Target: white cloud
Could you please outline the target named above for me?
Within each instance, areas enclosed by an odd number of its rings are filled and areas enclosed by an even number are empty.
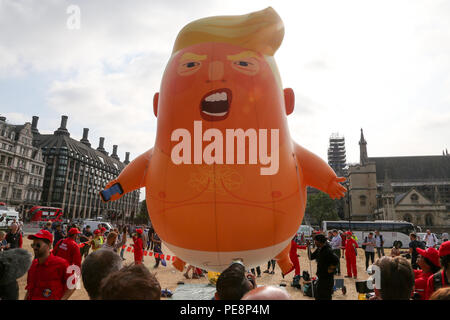
[[[450,104],[450,25],[450,1],[387,1],[329,0],[288,2],[272,1],[140,1],[48,1],[44,2],[2,0],[0,4],[0,78],[25,77],[31,72],[59,74],[47,90],[48,106],[60,114],[68,114],[74,137],[84,127],[90,127],[91,144],[97,145],[98,136],[106,136],[106,146],[119,143],[119,150],[125,150],[137,155],[153,145],[156,123],[152,110],[153,93],[157,91],[177,33],[188,21],[212,15],[242,14],[262,9],[269,5],[275,8],[284,21],[286,29],[284,42],[275,56],[285,86],[293,88],[296,94],[296,109],[288,119],[292,138],[325,159],[330,133],[337,132],[346,137],[348,161],[354,162],[359,160],[358,144],[360,128],[364,128],[370,156],[379,156],[440,153],[450,135],[448,111]],[[66,29],[67,7],[75,3],[81,8],[81,30]],[[59,119],[48,119],[49,124],[58,126]]]

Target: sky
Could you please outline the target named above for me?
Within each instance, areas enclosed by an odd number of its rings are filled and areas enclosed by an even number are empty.
[[[210,16],[245,14],[272,6],[286,25],[283,43],[275,55],[284,87],[293,88],[296,99],[294,113],[287,117],[291,135],[296,142],[327,160],[328,139],[334,132],[346,138],[347,162],[354,163],[359,161],[360,128],[364,129],[369,157],[425,155],[440,155],[450,144],[450,1],[428,0],[353,0],[278,1],[152,0],[102,0],[64,1],[0,0],[0,114],[13,124],[22,124],[36,115],[40,117],[38,127],[41,133],[51,133],[59,127],[62,115],[69,116],[67,127],[73,139],[81,139],[84,127],[90,128],[89,139],[94,148],[98,146],[99,137],[105,137],[105,148],[111,153],[113,144],[117,144],[119,157],[123,160],[125,152],[131,152],[131,160],[153,146],[156,133],[156,119],[153,113],[153,94],[158,92],[162,75],[170,56],[175,38],[183,26],[194,20]],[[71,29],[72,5],[79,7],[80,29]]]

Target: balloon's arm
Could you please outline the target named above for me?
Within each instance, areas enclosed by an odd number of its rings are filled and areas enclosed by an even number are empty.
[[[294,151],[299,165],[300,165],[304,180],[306,185],[308,185],[328,194],[332,199],[344,197],[346,188],[339,183],[343,182],[347,179],[343,177],[337,177],[332,168],[324,161],[321,158],[294,142]]]
[[[104,190],[100,191],[100,195],[103,202],[114,201],[119,199],[125,194],[138,189],[144,187],[145,179],[144,179],[150,166],[150,161],[152,154],[152,148],[146,152],[142,154],[126,166],[117,178],[111,181],[106,185]]]

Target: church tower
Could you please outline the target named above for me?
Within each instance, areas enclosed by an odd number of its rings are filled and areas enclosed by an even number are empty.
[[[377,197],[376,168],[375,163],[369,161],[367,153],[367,143],[364,137],[363,131],[361,128],[361,138],[359,142],[360,148],[360,163],[355,165],[350,165],[348,170],[349,192],[348,190],[350,201],[350,211],[347,213],[352,220],[374,220],[376,209],[377,211]]]
[[[361,135],[359,143],[360,147],[360,164],[363,165],[367,164],[368,163],[367,144],[367,143],[364,137],[363,130],[361,127]]]

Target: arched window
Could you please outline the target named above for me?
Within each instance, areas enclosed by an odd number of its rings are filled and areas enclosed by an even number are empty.
[[[428,226],[433,226],[433,216],[431,214],[427,214],[429,215],[426,215],[425,220],[425,224]]]
[[[366,206],[366,199],[368,198],[364,195],[362,195],[359,197],[360,201],[360,205],[362,206]]]
[[[419,198],[417,194],[413,193],[410,197],[411,201],[414,203],[418,203],[418,200]]]

